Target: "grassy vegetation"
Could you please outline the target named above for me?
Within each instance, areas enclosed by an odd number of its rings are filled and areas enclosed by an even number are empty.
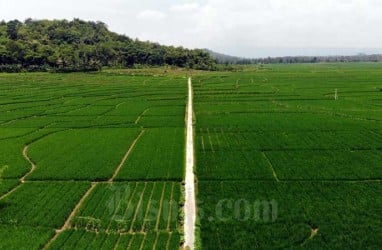
[[[38,164],[37,169],[30,175],[29,179],[38,180],[106,180],[110,178],[127,150],[139,133],[139,129],[113,128],[104,128],[102,129],[83,129],[69,130],[57,133],[35,143],[30,146],[29,155],[32,160]],[[45,150],[49,147],[49,151]]]
[[[32,227],[19,226],[9,225],[0,225],[0,233],[1,237],[0,246],[1,249],[21,249],[25,250],[30,249],[39,249],[43,247],[46,241],[50,239],[54,233],[53,229],[46,228]]]
[[[131,156],[127,160],[118,175],[116,180],[171,180],[182,181],[183,177],[184,146],[184,128],[153,128],[151,129],[146,129],[145,132],[133,150]]]
[[[382,119],[381,64],[318,64],[314,65],[272,65],[255,68],[245,68],[243,72],[214,74],[194,77],[194,87],[196,122],[196,137],[198,189],[200,216],[200,241],[203,249],[249,249],[258,248],[323,249],[364,248],[377,249],[380,243],[380,206],[382,201],[377,194],[381,192],[382,132]],[[265,216],[271,216],[269,209],[263,212],[273,201],[277,204],[276,219],[272,220]],[[335,101],[335,89],[339,95]],[[255,202],[263,202],[257,208]]]
[[[81,230],[72,230],[68,231],[65,231],[49,249],[81,249],[85,248],[98,249],[136,249],[153,249],[153,246],[156,246],[156,249],[178,249],[179,243],[179,235],[175,233],[163,233],[165,232],[142,234],[110,234],[98,233],[98,234]]]
[[[275,65],[244,67],[238,72],[207,72],[193,71],[196,167],[198,206],[198,241],[203,249],[241,249],[262,248],[321,249],[366,248],[377,249],[381,242],[380,208],[382,147],[382,64],[314,64],[310,65]],[[183,202],[181,187],[184,176],[184,121],[187,96],[186,70],[155,69],[123,70],[112,69],[99,73],[45,74],[41,73],[21,74],[0,74],[0,195],[9,194],[0,200],[0,249],[38,249],[50,242],[50,249],[76,249],[91,248],[114,249],[178,249],[182,239],[180,210]],[[264,220],[263,207],[274,201],[277,205],[277,218]],[[260,209],[230,206],[229,201],[253,204],[260,200]],[[55,240],[51,241],[56,229],[62,229]],[[226,202],[217,210],[220,201]],[[339,97],[335,101],[335,89]]]
[[[0,180],[0,196],[1,196],[6,193],[13,188],[18,185],[18,180],[12,179],[8,180]]]
[[[382,204],[382,200],[377,194],[382,191],[381,183],[318,182],[284,182],[280,183],[267,181],[225,181],[220,183],[203,181],[199,185],[199,199],[206,204],[202,206],[204,214],[201,224],[203,249],[242,249],[265,248],[320,249],[324,248],[341,249],[345,246],[360,248],[367,246],[375,250],[381,241],[379,236],[382,232],[380,225],[380,208]],[[244,199],[249,202],[276,200],[278,205],[277,218],[274,222],[270,219],[265,221],[263,215],[265,206],[259,206],[257,210],[245,211],[243,204],[239,210],[240,216],[236,218],[234,209],[223,206],[221,217],[225,221],[217,219],[215,208],[212,204],[218,204],[221,199],[230,199],[235,200]],[[318,228],[318,233],[313,239],[308,240],[311,234],[312,228]],[[210,221],[210,217],[217,220]],[[245,216],[249,216],[247,221]]]
[[[104,184],[99,184],[81,207],[73,221],[74,227],[85,229],[96,232],[101,231],[120,233],[140,233],[164,231],[169,232],[177,231],[178,215],[178,204],[180,200],[180,184],[177,182],[130,182],[128,183]]]
[[[38,249],[50,242],[50,248],[57,249],[89,248],[118,249],[152,249],[155,244],[158,249],[176,249],[180,244],[180,227],[178,214],[181,204],[181,182],[183,178],[184,118],[187,85],[184,77],[185,71],[175,71],[167,75],[155,76],[159,69],[154,69],[150,75],[142,70],[136,71],[115,70],[94,74],[75,73],[71,74],[0,74],[0,179],[0,195],[9,194],[0,201],[1,240],[0,249]],[[130,187],[137,192],[121,197],[119,191]],[[51,241],[56,229],[63,229],[56,241]],[[90,182],[97,186],[92,191]],[[110,180],[119,182],[105,183]],[[138,182],[122,182],[133,180]]]
[[[57,228],[64,223],[66,219],[74,208],[77,202],[85,192],[89,185],[88,183],[74,182],[34,182],[32,183],[26,183],[22,185],[14,192],[2,200],[3,204],[0,213],[0,221],[2,225],[14,225],[27,226],[46,227]]]

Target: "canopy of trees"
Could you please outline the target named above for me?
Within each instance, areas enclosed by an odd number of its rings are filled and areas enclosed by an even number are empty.
[[[156,43],[139,41],[110,31],[103,22],[88,22],[77,19],[72,21],[62,20],[36,20],[28,19],[23,22],[17,20],[0,22],[0,71],[17,72],[22,70],[33,71],[44,71],[48,70],[63,71],[84,71],[97,70],[104,66],[115,67],[132,67],[136,65],[163,66],[168,65],[209,70],[214,69],[216,62],[203,50],[191,50],[180,47],[164,46]]]

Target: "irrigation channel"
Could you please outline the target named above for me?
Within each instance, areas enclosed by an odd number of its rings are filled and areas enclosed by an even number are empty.
[[[195,196],[195,192],[194,169],[194,153],[193,130],[193,100],[192,81],[191,76],[188,80],[188,94],[187,117],[187,121],[186,144],[186,165],[185,188],[185,208],[184,227],[185,247],[194,250],[195,234],[196,205]]]

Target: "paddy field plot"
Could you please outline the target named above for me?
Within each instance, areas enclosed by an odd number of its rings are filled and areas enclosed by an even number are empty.
[[[196,172],[198,180],[199,237],[201,249],[335,249],[368,247],[375,250],[382,243],[380,237],[382,212],[379,207],[381,203],[382,136],[381,109],[381,64],[321,64],[317,65],[287,65],[259,66],[255,71],[199,76],[194,79],[194,97],[196,120]],[[338,92],[338,99],[333,98],[336,88]]]
[[[0,74],[0,218],[0,238],[5,239],[0,242],[1,249],[78,249],[91,248],[114,249],[177,249],[181,245],[180,214],[182,203],[181,184],[184,173],[184,121],[187,92],[186,81],[177,76],[150,77],[108,73],[88,74]],[[120,191],[130,189],[131,193]]]
[[[382,64],[362,64],[262,65],[247,67],[238,72],[194,72],[193,79],[195,172],[198,213],[196,236],[196,246],[201,249],[251,249],[256,248],[323,249],[364,248],[377,249],[381,245],[382,137]],[[0,239],[0,249],[179,249],[183,241],[182,229],[184,197],[183,188],[185,156],[185,109],[187,102],[187,79],[184,72],[180,75],[143,75],[111,71],[98,73],[52,74],[39,73],[23,74],[0,74]],[[333,98],[337,88],[338,99]]]

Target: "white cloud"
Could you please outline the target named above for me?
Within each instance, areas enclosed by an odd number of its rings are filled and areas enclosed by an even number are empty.
[[[166,14],[160,11],[154,10],[145,10],[143,11],[142,11],[137,14],[137,18],[141,20],[151,20],[156,21],[161,20],[165,18],[166,18]]]
[[[43,0],[14,0],[10,1],[0,0],[0,17],[8,20],[17,18],[23,20],[29,17],[38,18],[66,18],[70,19],[76,17],[88,20],[98,20],[106,22],[111,30],[131,36],[171,45],[182,45],[188,47],[210,48],[219,51],[244,56],[255,56],[278,55],[313,53],[323,50],[340,53],[355,48],[360,51],[370,51],[365,48],[382,48],[382,33],[380,29],[382,22],[382,0],[376,0],[234,0],[143,0],[138,3],[131,0],[80,0],[55,1]],[[339,48],[347,48],[345,51]]]
[[[200,7],[201,6],[197,3],[187,3],[183,4],[180,4],[174,5],[170,7],[170,11],[175,12],[186,12],[195,11],[199,9]]]

